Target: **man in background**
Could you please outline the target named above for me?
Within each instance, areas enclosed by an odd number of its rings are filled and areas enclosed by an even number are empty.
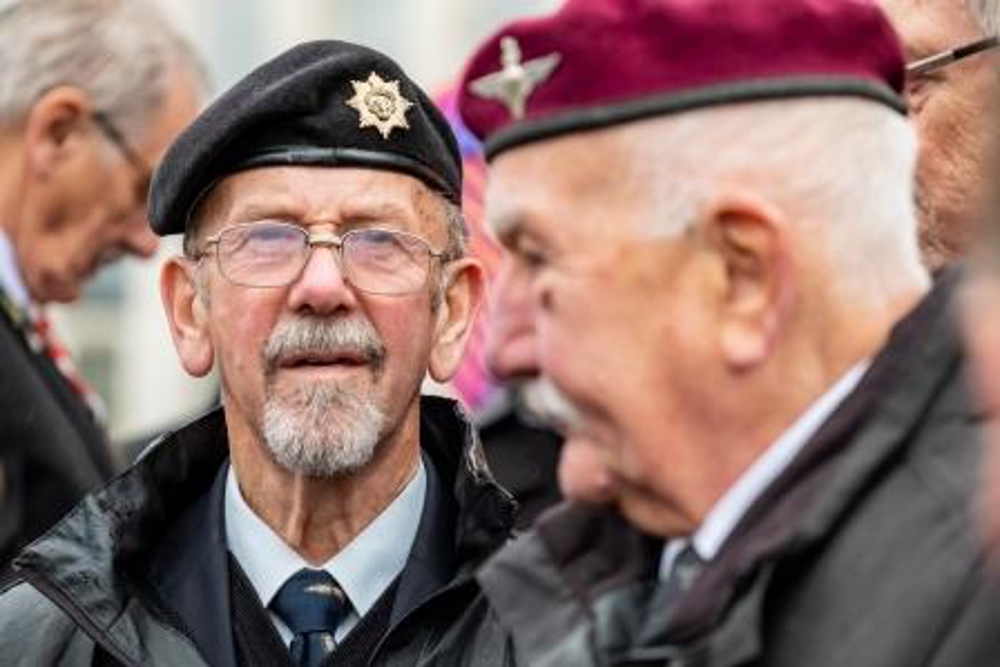
[[[907,95],[921,144],[917,172],[917,196],[921,250],[928,267],[935,269],[964,255],[975,237],[980,208],[994,181],[989,165],[994,139],[998,134],[996,120],[1000,105],[1000,80],[997,75],[996,37],[998,0],[879,0],[902,40],[908,64]]]
[[[888,20],[873,3],[856,0],[663,0],[571,0],[552,16],[511,24],[485,43],[468,66],[460,109],[468,126],[483,139],[490,169],[486,217],[509,252],[505,285],[530,304],[538,366],[548,383],[548,413],[567,435],[567,452],[578,442],[598,451],[619,513],[567,509],[550,515],[483,567],[478,577],[524,664],[605,664],[823,666],[983,665],[995,656],[1000,605],[971,514],[980,449],[976,411],[966,395],[962,348],[951,315],[956,276],[947,270],[932,287],[918,250],[913,188],[918,143],[904,112],[904,57]]]
[[[49,303],[74,301],[100,266],[125,255],[150,257],[158,246],[146,220],[146,192],[153,169],[171,141],[196,113],[207,84],[201,67],[189,45],[170,28],[157,8],[144,0],[20,0],[0,11],[0,358],[4,367],[0,377],[0,568],[22,546],[37,537],[90,490],[109,479],[114,469],[103,422],[103,405],[54,336],[43,309]]]

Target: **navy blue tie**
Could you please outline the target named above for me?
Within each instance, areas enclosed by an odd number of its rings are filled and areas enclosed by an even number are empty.
[[[294,635],[290,648],[293,663],[300,667],[319,667],[325,659],[336,647],[335,632],[349,610],[350,606],[345,594],[330,574],[320,570],[302,569],[288,579],[269,606],[285,623]]]

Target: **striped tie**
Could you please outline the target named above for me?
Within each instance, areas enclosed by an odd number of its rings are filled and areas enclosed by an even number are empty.
[[[67,348],[61,343],[44,313],[37,309],[33,312],[17,306],[4,291],[0,289],[0,307],[22,332],[32,352],[48,357],[72,389],[85,404],[95,421],[102,426],[106,423],[107,409],[99,394],[89,385],[72,360]]]

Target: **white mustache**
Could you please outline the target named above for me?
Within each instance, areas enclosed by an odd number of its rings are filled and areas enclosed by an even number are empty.
[[[564,393],[546,376],[526,382],[521,389],[526,405],[538,418],[563,432],[579,429],[582,422],[582,415],[580,411]]]
[[[269,336],[262,354],[265,367],[269,373],[274,372],[285,358],[311,354],[330,354],[347,353],[361,356],[378,371],[384,363],[386,350],[372,324],[365,319],[327,319],[299,317],[279,323]]]

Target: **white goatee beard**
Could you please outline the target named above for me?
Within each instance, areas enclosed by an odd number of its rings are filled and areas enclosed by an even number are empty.
[[[362,468],[372,460],[385,431],[386,417],[373,392],[329,380],[306,382],[292,388],[279,391],[274,385],[273,376],[283,358],[302,353],[348,352],[365,358],[375,379],[379,378],[386,352],[372,325],[365,320],[297,318],[280,324],[270,336],[263,355],[266,372],[266,391],[261,430],[265,444],[277,463],[290,471],[312,477],[322,478],[348,474]]]

